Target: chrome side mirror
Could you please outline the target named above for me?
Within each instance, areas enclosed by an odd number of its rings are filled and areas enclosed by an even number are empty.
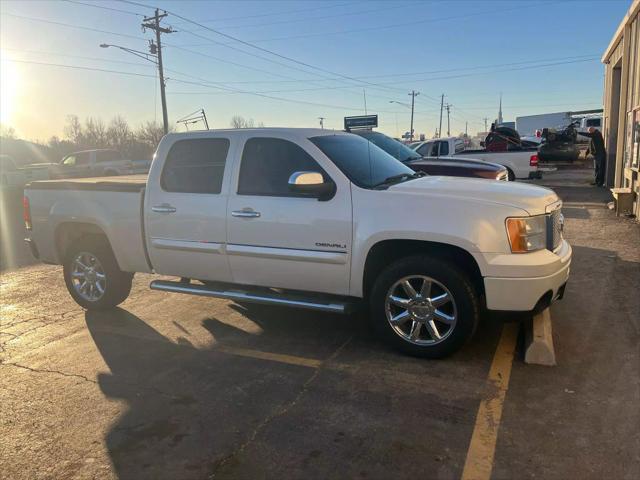
[[[297,194],[317,199],[321,201],[326,201],[331,199],[334,195],[337,187],[333,181],[325,181],[324,176],[318,172],[300,171],[292,174],[289,179],[288,183],[290,191]]]

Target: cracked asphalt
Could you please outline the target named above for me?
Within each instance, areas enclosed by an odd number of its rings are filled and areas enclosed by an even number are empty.
[[[460,478],[480,401],[492,392],[486,380],[502,327],[498,321],[485,318],[472,342],[454,356],[442,361],[417,360],[389,350],[372,336],[364,319],[168,294],[149,290],[150,275],[136,275],[131,296],[115,311],[86,313],[67,295],[59,266],[29,265],[16,242],[16,251],[4,247],[5,270],[0,279],[0,478],[13,480],[49,478],[110,479],[305,478]],[[568,236],[574,247],[574,261],[565,299],[551,307],[558,366],[550,368],[525,365],[519,356],[515,358],[500,424],[492,478],[533,478],[634,479],[640,477],[640,352],[640,226],[632,220],[617,218],[605,206],[608,192],[588,187],[580,175],[558,172],[545,178],[564,197]]]

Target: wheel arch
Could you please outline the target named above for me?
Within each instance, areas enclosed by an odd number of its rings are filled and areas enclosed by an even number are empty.
[[[363,297],[367,297],[379,273],[389,264],[401,258],[423,254],[431,255],[437,258],[448,261],[456,265],[468,275],[478,295],[484,297],[484,282],[479,266],[473,255],[466,250],[458,246],[434,241],[401,239],[392,239],[378,241],[368,251],[364,266],[362,289]]]
[[[91,237],[103,239],[111,247],[111,243],[106,233],[99,225],[86,222],[61,222],[56,228],[54,236],[55,242],[56,254],[60,262],[63,263],[69,249],[74,243],[83,238],[91,238]]]

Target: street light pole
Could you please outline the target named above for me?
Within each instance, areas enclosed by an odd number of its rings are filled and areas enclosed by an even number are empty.
[[[414,109],[415,97],[420,94],[418,93],[420,92],[413,91],[408,94],[408,95],[412,96],[412,100],[411,105],[409,105],[405,103],[392,100],[389,101],[389,103],[393,103],[398,104],[411,109],[411,115],[410,130],[409,134],[411,142],[413,139],[413,131],[414,113]]]
[[[440,119],[438,133],[438,138],[441,138],[442,126],[442,121],[444,102],[444,94],[442,94],[441,98],[440,115]]]

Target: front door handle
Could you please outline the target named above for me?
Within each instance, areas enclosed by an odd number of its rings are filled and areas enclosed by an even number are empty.
[[[251,210],[238,210],[236,211],[232,211],[232,213],[231,213],[233,217],[250,218],[256,218],[261,216],[262,215],[258,212]]]
[[[162,205],[152,206],[151,209],[153,212],[162,213],[172,213],[176,212],[176,208],[168,204],[160,204]]]

